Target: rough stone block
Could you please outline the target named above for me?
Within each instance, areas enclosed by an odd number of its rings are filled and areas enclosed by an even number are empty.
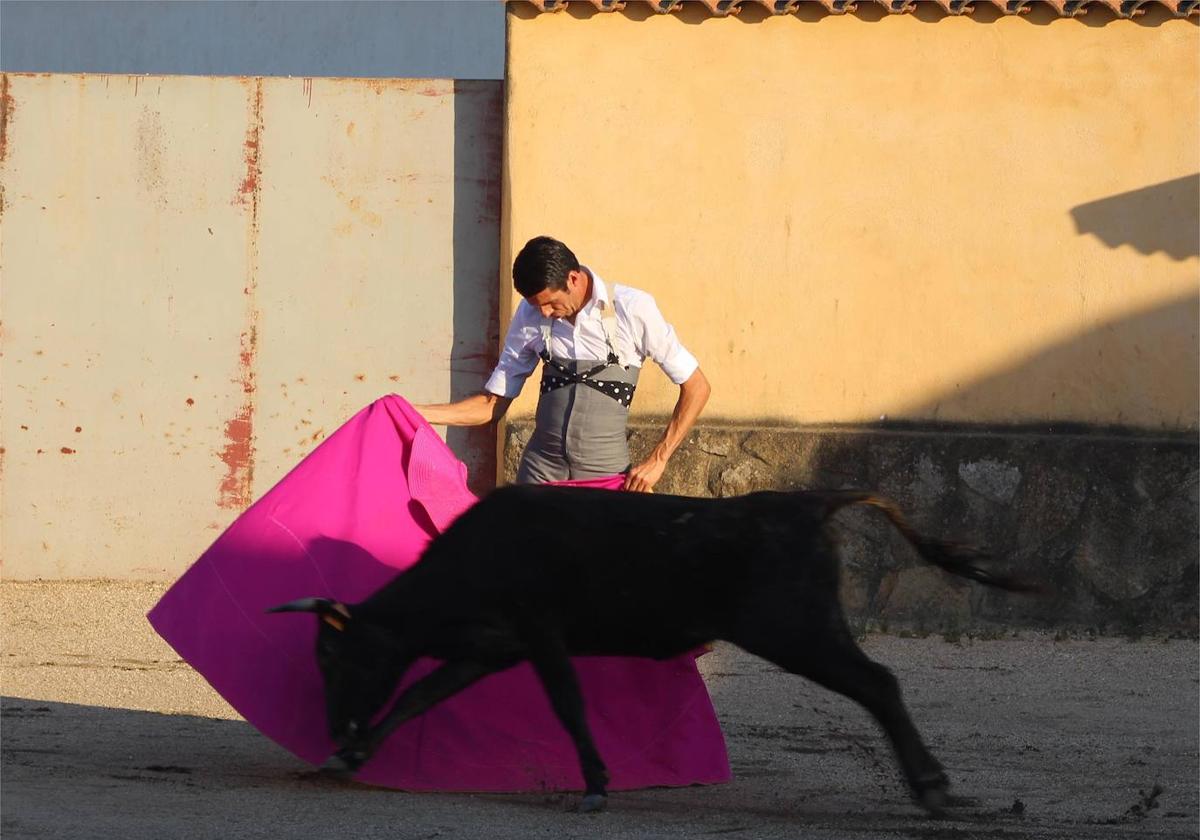
[[[898,502],[912,525],[927,535],[980,546],[994,557],[996,566],[1044,583],[1047,593],[1038,597],[1015,595],[970,584],[960,588],[941,572],[924,564],[879,514],[859,507],[842,510],[832,520],[844,568],[842,596],[852,622],[885,622],[893,629],[1028,627],[1119,632],[1197,632],[1200,525],[1198,482],[1200,451],[1195,436],[1027,432],[1023,430],[821,430],[768,427],[746,429],[714,425],[697,428],[672,459],[658,491],[694,496],[731,496],[763,489],[856,489],[877,492]],[[638,458],[659,440],[666,420],[630,425],[631,452]],[[518,452],[528,438],[528,424],[510,423],[504,462],[509,480],[515,475]]]
[[[710,483],[711,495],[715,497],[729,497],[777,487],[777,479],[765,465],[753,458],[741,457],[730,461],[718,469]]]
[[[885,602],[880,605],[879,617],[890,625],[911,626],[929,630],[962,629],[970,626],[973,621],[970,599],[970,590],[967,585],[951,580],[946,574],[935,568],[925,566],[906,569],[898,573]]]

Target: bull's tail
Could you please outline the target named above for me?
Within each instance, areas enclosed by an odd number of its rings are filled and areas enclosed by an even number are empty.
[[[1042,587],[1012,576],[995,573],[981,566],[992,559],[987,553],[968,545],[927,538],[911,527],[900,510],[888,499],[868,493],[847,492],[831,494],[827,515],[843,507],[856,504],[868,505],[881,511],[895,527],[924,559],[950,573],[994,587],[1015,592],[1040,592]]]

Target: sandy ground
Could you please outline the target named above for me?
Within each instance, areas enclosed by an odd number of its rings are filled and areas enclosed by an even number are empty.
[[[728,740],[736,781],[717,787],[616,793],[606,814],[585,816],[570,812],[575,796],[409,794],[328,780],[257,733],[238,716],[154,634],[142,617],[163,587],[112,583],[0,585],[3,620],[0,835],[15,838],[356,838],[660,838],[717,836],[787,838],[1196,838],[1200,824],[1197,711],[1200,700],[1200,668],[1195,641],[1060,640],[1032,635],[988,641],[870,637],[863,646],[898,675],[916,723],[950,774],[962,803],[947,819],[931,820],[910,804],[884,740],[865,713],[849,702],[723,645],[700,661]]]

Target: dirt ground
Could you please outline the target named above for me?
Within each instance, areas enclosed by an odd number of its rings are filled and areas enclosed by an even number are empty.
[[[6,840],[21,838],[322,838],[660,838],[722,836],[754,838],[1196,838],[1200,822],[1198,706],[1200,702],[1200,663],[1196,641],[1085,639],[1062,641],[1031,634],[997,640],[869,637],[863,647],[898,675],[915,722],[950,774],[962,803],[945,819],[928,819],[906,798],[887,744],[864,711],[841,698],[723,645],[700,661],[727,738],[736,780],[724,786],[615,793],[605,814],[583,816],[570,811],[577,797],[562,795],[430,795],[376,789],[322,777],[249,727],[155,635],[143,618],[162,586],[108,583],[4,584],[0,586],[3,638],[0,744],[0,832]]]

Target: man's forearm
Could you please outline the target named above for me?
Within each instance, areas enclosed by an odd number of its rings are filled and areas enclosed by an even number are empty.
[[[668,460],[683,441],[706,403],[711,390],[707,380],[698,368],[680,387],[680,395],[662,439],[643,462],[631,467],[624,483],[624,489],[637,492],[651,492],[663,474]]]
[[[484,392],[452,403],[442,404],[414,405],[413,408],[432,424],[458,426],[477,426],[498,420],[505,412],[511,400],[488,392]]]
[[[711,392],[711,388],[707,379],[698,367],[695,372],[680,387],[680,394],[667,427],[661,440],[652,450],[651,457],[659,459],[665,463],[682,443],[691,429],[705,405]]]

